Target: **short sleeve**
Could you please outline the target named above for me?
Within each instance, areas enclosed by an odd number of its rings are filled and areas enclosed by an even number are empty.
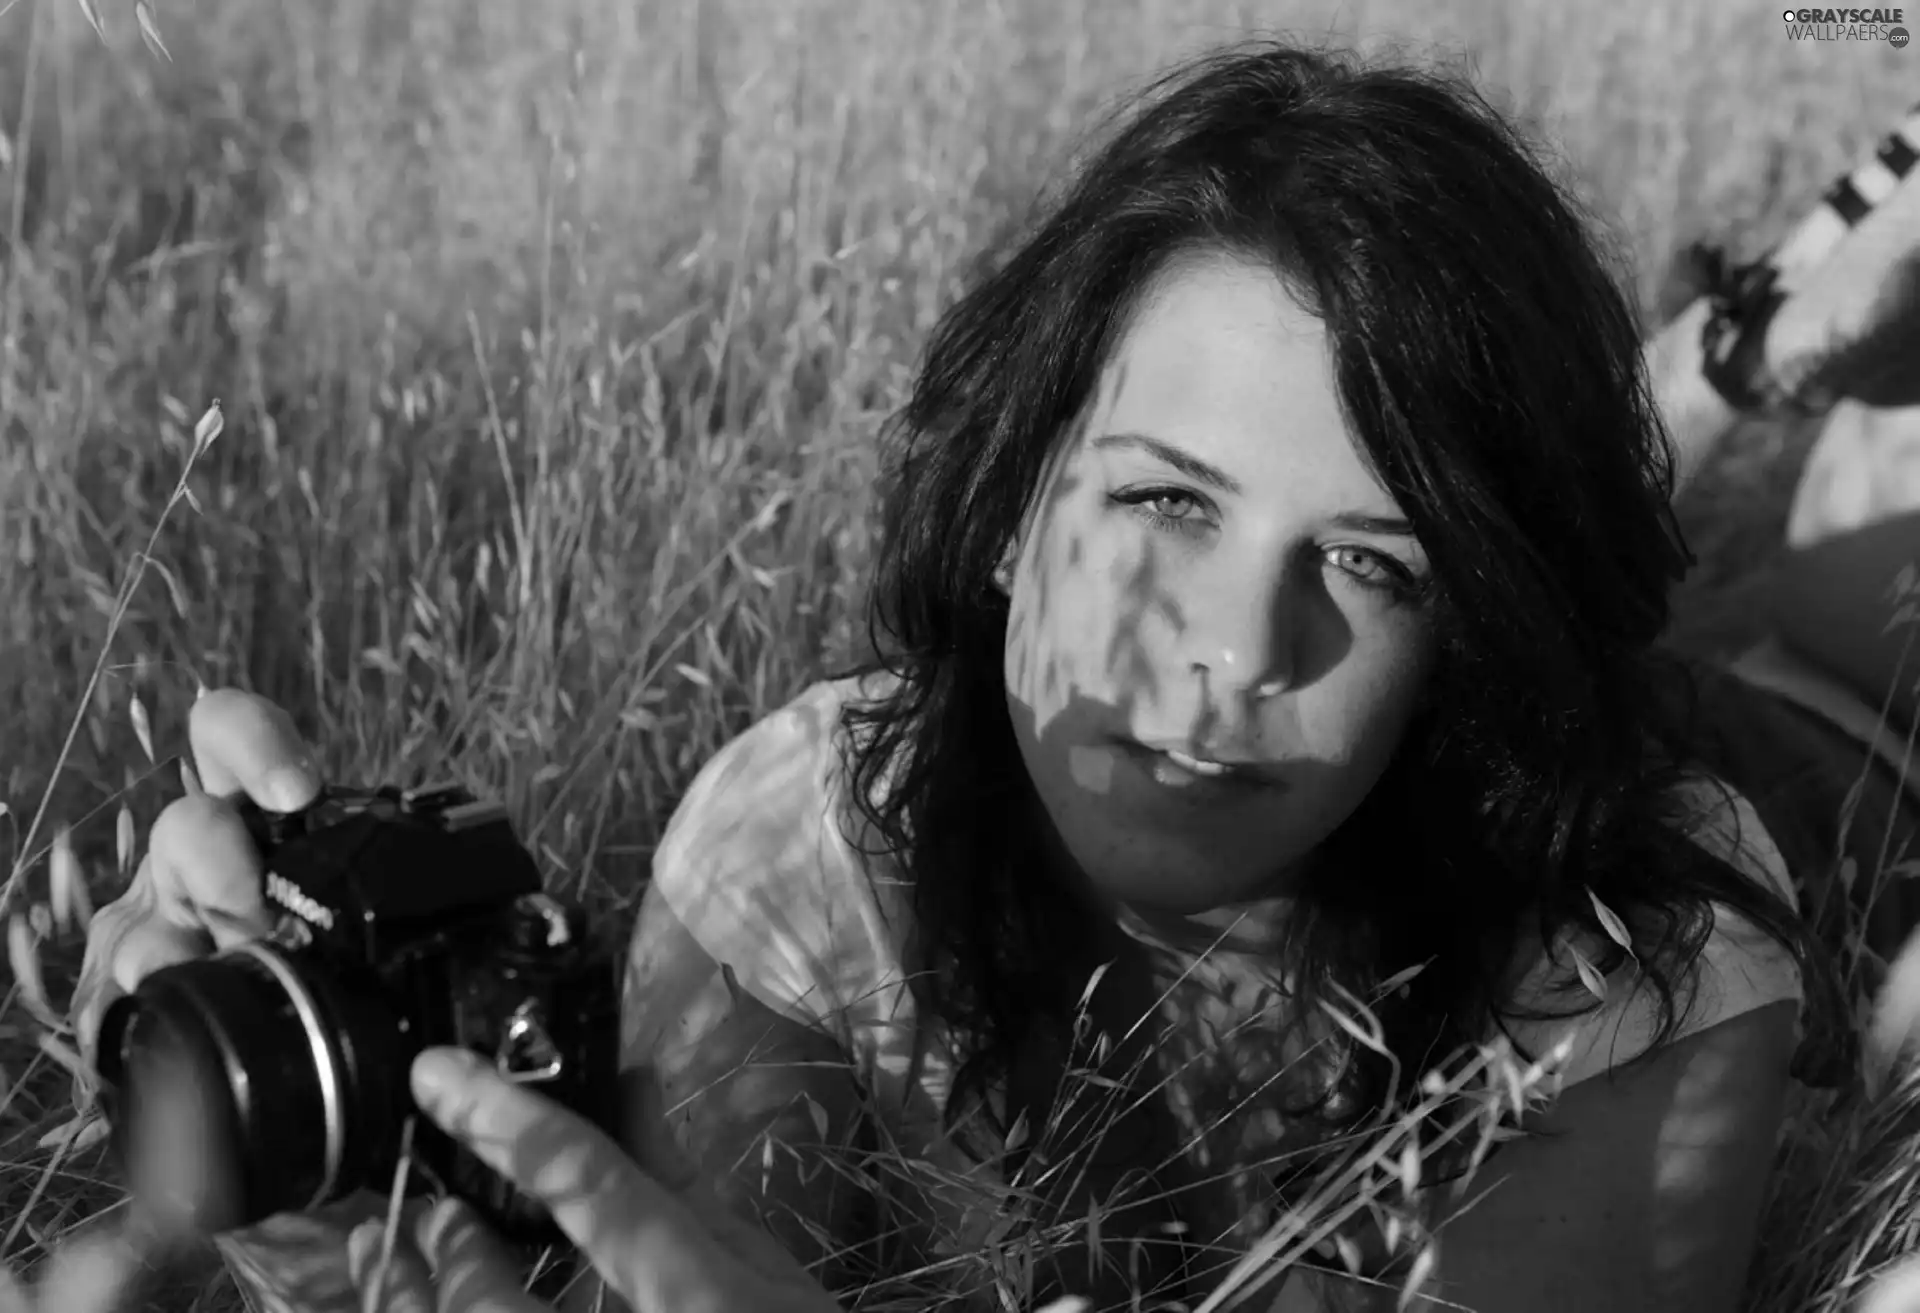
[[[806,1023],[839,1026],[871,1012],[886,1012],[882,998],[893,978],[892,937],[858,857],[843,835],[835,742],[842,697],[835,684],[819,683],[730,742],[701,769],[670,820],[653,860],[652,883],[657,893],[714,960],[731,969],[740,987],[771,1009]]]
[[[1788,949],[1734,908],[1714,903],[1714,922],[1691,982],[1681,981],[1674,1000],[1681,1009],[1672,1039],[1676,1041],[1773,1003],[1803,1000],[1804,991],[1797,964]],[[1568,1086],[1630,1062],[1649,1051],[1660,1021],[1659,998],[1636,964],[1628,960],[1605,981],[1607,998],[1589,1012],[1559,1020],[1523,1020],[1509,1024],[1514,1037],[1535,1057],[1544,1057],[1563,1039],[1571,1044],[1561,1083]],[[1704,782],[1687,790],[1687,832],[1693,841],[1792,903],[1794,890],[1783,856],[1748,800],[1717,784]],[[1575,945],[1568,942],[1522,986],[1523,1003],[1545,1009],[1568,1011],[1567,998],[1544,999],[1547,980],[1567,974]],[[1600,946],[1588,946],[1589,962]]]

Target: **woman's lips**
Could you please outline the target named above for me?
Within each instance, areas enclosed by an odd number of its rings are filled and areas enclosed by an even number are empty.
[[[1269,763],[1223,760],[1203,757],[1173,746],[1149,744],[1128,736],[1115,736],[1114,743],[1128,758],[1161,786],[1171,790],[1201,793],[1229,792],[1243,796],[1249,789],[1272,789],[1282,784],[1276,768]]]

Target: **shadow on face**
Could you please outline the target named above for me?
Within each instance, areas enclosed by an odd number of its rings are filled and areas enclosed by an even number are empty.
[[[1270,270],[1228,255],[1188,256],[1157,278],[1119,342],[1086,409],[1058,444],[1014,550],[1004,674],[1017,740],[1039,797],[1072,859],[1108,894],[1141,906],[1193,911],[1284,892],[1288,873],[1352,813],[1387,768],[1419,700],[1431,662],[1432,627],[1418,599],[1429,567],[1402,514],[1362,459],[1338,401],[1327,334]]]

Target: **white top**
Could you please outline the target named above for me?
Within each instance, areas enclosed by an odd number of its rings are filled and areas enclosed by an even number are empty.
[[[954,1172],[977,1173],[943,1139],[938,1128],[954,1068],[934,1025],[921,1035],[902,960],[909,907],[897,872],[877,868],[849,842],[847,796],[836,739],[842,705],[854,692],[853,681],[817,683],[733,740],[704,767],[680,803],[656,852],[652,878],[659,895],[715,961],[731,968],[740,987],[774,1011],[837,1034],[864,1072],[879,1106],[896,1110],[892,1132],[901,1148],[939,1161]],[[1716,923],[1699,964],[1698,986],[1679,1032],[1682,1037],[1776,1001],[1803,998],[1797,967],[1783,948],[1730,908],[1717,907]],[[1561,1021],[1509,1023],[1514,1039],[1539,1058],[1571,1031],[1571,1056],[1562,1071],[1562,1085],[1589,1079],[1646,1051],[1658,1015],[1653,991],[1637,987],[1636,966],[1628,961],[1606,983],[1606,1001],[1584,1014]],[[1782,857],[1749,803],[1702,780],[1690,833],[1697,842],[1793,899],[1792,885]],[[1544,956],[1529,985],[1560,974]],[[1563,1013],[1584,1001],[1556,995],[1546,1006]],[[1601,958],[1600,945],[1585,945],[1588,962]]]

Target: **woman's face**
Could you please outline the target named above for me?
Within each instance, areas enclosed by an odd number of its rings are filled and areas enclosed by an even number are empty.
[[[1087,409],[1052,461],[1003,581],[1011,600],[1004,670],[1017,739],[1036,789],[1070,855],[1106,893],[1137,907],[1192,913],[1284,891],[1289,870],[1350,815],[1387,768],[1420,697],[1433,646],[1427,615],[1409,595],[1426,578],[1427,562],[1394,503],[1364,466],[1338,405],[1326,332],[1264,268],[1224,257],[1185,260],[1163,275],[1132,321]]]

